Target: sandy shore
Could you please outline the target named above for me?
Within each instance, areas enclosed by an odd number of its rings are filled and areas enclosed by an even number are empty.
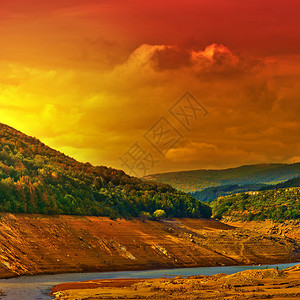
[[[219,274],[211,276],[195,276],[184,278],[183,277],[152,279],[128,279],[98,280],[82,282],[61,284],[52,288],[52,295],[57,299],[75,299],[79,300],[98,299],[188,299],[229,299],[277,299],[300,299],[300,265],[299,265],[280,271],[275,269],[255,270],[249,270],[230,275],[223,274]]]

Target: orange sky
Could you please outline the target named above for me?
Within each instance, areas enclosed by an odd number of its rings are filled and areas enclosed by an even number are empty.
[[[300,73],[300,4],[298,0],[275,1],[204,0],[170,1],[70,0],[66,1],[14,0],[0,0],[0,121],[41,139],[45,143],[82,161],[124,169],[129,172],[119,158],[128,159],[129,151],[136,142],[143,148],[145,156],[150,155],[156,162],[148,168],[147,173],[202,168],[221,168],[253,163],[276,162],[292,162],[300,160],[299,81]],[[199,110],[197,120],[191,120],[189,131],[168,111],[186,91],[190,92],[209,113],[205,116]],[[150,130],[162,116],[182,138],[166,147],[162,156],[157,147],[149,142]]]

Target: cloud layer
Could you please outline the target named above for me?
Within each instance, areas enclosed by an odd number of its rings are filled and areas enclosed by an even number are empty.
[[[63,3],[59,1],[46,2],[14,0],[1,4],[0,21],[0,113],[1,121],[39,138],[44,142],[80,160],[121,168],[120,157],[137,141],[141,141],[152,152],[154,147],[145,143],[143,135],[159,118],[165,117],[184,137],[166,153],[165,157],[158,156],[159,162],[151,172],[204,168],[220,168],[252,163],[299,161],[300,142],[299,103],[299,85],[300,65],[298,21],[294,12],[298,2],[290,0],[286,4],[282,1],[265,2],[257,1],[241,5],[240,1],[217,0],[214,4],[204,1],[188,1],[188,5],[180,1],[174,3],[154,1],[148,4],[132,1],[126,5],[121,1],[86,1],[74,0]],[[190,91],[209,113],[204,117],[200,116],[187,131],[168,111],[186,91]]]

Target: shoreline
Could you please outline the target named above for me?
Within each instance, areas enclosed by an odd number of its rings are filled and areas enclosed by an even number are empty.
[[[300,260],[295,261],[281,261],[269,263],[257,264],[242,264],[226,265],[222,264],[218,265],[202,265],[174,266],[156,267],[158,268],[153,267],[145,268],[143,266],[135,268],[120,269],[120,268],[111,269],[107,268],[106,270],[95,270],[97,271],[89,270],[84,270],[80,272],[75,271],[73,272],[66,272],[62,271],[56,272],[30,274],[18,275],[13,275],[9,277],[0,277],[0,280],[10,279],[24,277],[34,277],[38,276],[57,275],[80,274],[110,273],[119,272],[142,271],[150,271],[171,270],[182,269],[205,268],[211,268],[234,267],[260,267],[267,266],[272,267],[272,266],[276,267],[276,265],[289,264],[296,264],[294,265],[300,264]]]
[[[299,299],[300,295],[300,264],[280,270],[272,268],[268,268],[257,270],[247,270],[228,275],[223,273],[212,275],[177,276],[170,278],[131,278],[109,279],[87,280],[86,281],[62,283],[51,288],[51,295],[57,299],[94,299],[95,295],[99,299],[120,299],[120,295],[124,299],[184,299],[188,295],[190,299],[213,299],[239,299],[238,296],[243,297],[242,299],[263,299],[267,298],[278,299],[288,298],[289,299]]]
[[[291,232],[285,232],[280,226],[280,231],[265,231],[265,226],[261,226],[261,230],[249,228],[249,224],[227,224],[211,219],[181,219],[154,221],[142,221],[138,219],[113,221],[108,218],[85,216],[65,216],[17,215],[0,213],[0,247],[1,251],[0,264],[0,278],[11,278],[26,275],[31,276],[70,273],[127,271],[126,270],[138,271],[142,270],[243,265],[275,264],[296,262],[300,260],[300,225],[294,226]]]

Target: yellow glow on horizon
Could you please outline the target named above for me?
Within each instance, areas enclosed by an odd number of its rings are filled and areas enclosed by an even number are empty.
[[[250,163],[287,162],[298,160],[300,150],[299,131],[300,54],[295,50],[297,46],[297,19],[291,14],[283,14],[288,8],[278,2],[273,8],[273,14],[279,14],[286,21],[280,31],[266,23],[272,13],[266,8],[262,8],[255,16],[246,8],[236,4],[236,8],[241,14],[233,13],[226,1],[216,4],[190,1],[188,5],[180,0],[170,6],[157,1],[146,3],[136,2],[126,5],[122,2],[76,1],[30,1],[13,0],[3,3],[0,15],[0,121],[38,138],[50,146],[83,161],[121,168],[119,157],[161,117],[170,117],[168,110],[185,91],[190,91],[209,112],[206,118],[200,118],[190,132],[172,120],[184,136],[183,140],[167,152],[153,172],[213,167],[218,168]],[[252,4],[255,9],[265,5],[255,0]],[[204,18],[198,18],[197,12],[201,9]],[[225,24],[219,14],[227,18]]]

